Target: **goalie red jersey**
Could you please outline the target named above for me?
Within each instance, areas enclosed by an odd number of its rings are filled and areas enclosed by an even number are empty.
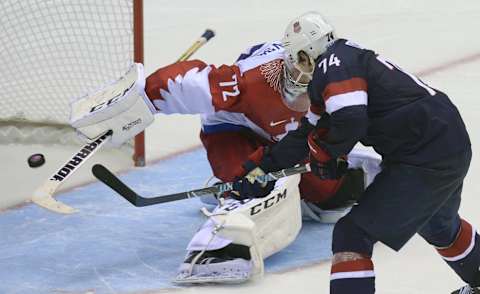
[[[157,109],[163,113],[202,114],[202,124],[205,132],[210,133],[221,128],[226,131],[246,127],[268,140],[277,141],[283,137],[289,130],[296,129],[299,120],[305,113],[291,110],[283,104],[280,94],[280,79],[282,68],[283,49],[279,43],[271,43],[253,47],[248,54],[243,54],[234,65],[223,65],[218,68],[212,65],[208,65],[198,60],[188,61],[176,63],[158,70],[147,79],[147,94]]]
[[[235,64],[216,67],[197,60],[180,62],[159,69],[147,78],[146,94],[160,113],[201,114],[202,124],[201,139],[206,149],[208,158],[215,176],[223,181],[232,181],[244,175],[242,164],[260,148],[277,142],[291,130],[296,130],[305,111],[295,111],[286,106],[282,98],[283,49],[280,43],[275,42],[254,46],[241,55]],[[300,185],[302,197],[313,202],[322,202],[337,192],[343,180],[320,180],[309,174],[305,174]]]

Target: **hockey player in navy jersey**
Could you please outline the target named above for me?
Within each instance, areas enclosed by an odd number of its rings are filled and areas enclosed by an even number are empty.
[[[479,236],[468,221],[458,215],[463,181],[469,168],[472,153],[468,132],[457,109],[445,93],[431,87],[373,51],[362,47],[348,40],[337,37],[331,25],[319,13],[309,12],[295,19],[287,27],[283,41],[287,57],[286,62],[292,83],[309,82],[308,89],[311,105],[303,124],[296,130],[290,132],[264,156],[255,171],[269,172],[294,165],[310,154],[312,169],[316,175],[322,178],[337,178],[338,162],[359,142],[372,147],[382,156],[382,170],[363,194],[358,204],[335,225],[332,243],[333,256],[331,268],[330,293],[337,294],[375,293],[375,274],[371,258],[374,244],[379,241],[398,251],[416,232],[435,248],[446,263],[469,285],[452,293],[480,293],[480,249]]]

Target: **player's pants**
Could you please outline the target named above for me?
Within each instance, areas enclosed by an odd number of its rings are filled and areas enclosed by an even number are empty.
[[[461,220],[458,214],[464,177],[467,173],[471,158],[471,149],[461,154],[421,167],[395,163],[385,163],[382,172],[378,174],[373,183],[368,187],[357,206],[353,207],[350,213],[336,224],[333,240],[333,248],[334,254],[341,252],[358,252],[366,258],[332,266],[332,274],[335,270],[331,284],[331,293],[339,294],[356,293],[374,293],[374,281],[373,266],[369,254],[375,241],[380,241],[393,249],[398,250],[417,232],[428,242],[436,247],[441,255],[463,280],[472,285],[479,283],[480,248],[477,241],[479,237],[468,222]]]
[[[468,170],[471,157],[471,149],[461,154],[421,167],[398,163],[384,163],[383,168],[372,183],[366,190],[359,204],[353,208],[348,216],[374,239],[382,242],[397,251],[417,232],[430,242],[438,246],[448,245],[453,239],[459,224],[459,219],[457,213],[459,206],[463,181]],[[444,235],[446,230],[450,232],[448,240],[438,239],[437,235]]]

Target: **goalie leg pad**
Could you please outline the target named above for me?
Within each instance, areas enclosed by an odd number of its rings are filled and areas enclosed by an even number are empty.
[[[248,246],[250,258],[248,266],[242,261],[229,262],[229,267],[233,265],[237,268],[248,269],[250,272],[235,276],[238,282],[263,276],[263,259],[279,251],[289,245],[297,236],[301,228],[300,194],[298,190],[299,174],[278,180],[273,191],[267,196],[263,198],[256,198],[239,201],[232,199],[227,200],[224,205],[215,209],[209,219],[193,238],[186,249],[192,252],[203,253],[225,247],[231,244]],[[188,263],[191,268],[191,275],[186,274],[187,261],[180,266],[180,271],[175,282],[181,283],[180,279],[201,282],[233,282],[232,275],[226,272],[225,281],[222,281],[222,275],[217,272],[208,272],[212,267],[198,267],[198,260],[203,260],[200,255],[197,261]],[[207,279],[210,275],[213,279]]]

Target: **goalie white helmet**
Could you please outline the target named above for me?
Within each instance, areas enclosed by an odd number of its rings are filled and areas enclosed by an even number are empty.
[[[284,82],[284,95],[288,103],[293,103],[306,92],[308,83],[312,78],[315,65],[315,61],[336,39],[333,27],[326,21],[322,15],[316,12],[308,12],[296,18],[289,23],[287,27],[282,41],[285,51]]]

